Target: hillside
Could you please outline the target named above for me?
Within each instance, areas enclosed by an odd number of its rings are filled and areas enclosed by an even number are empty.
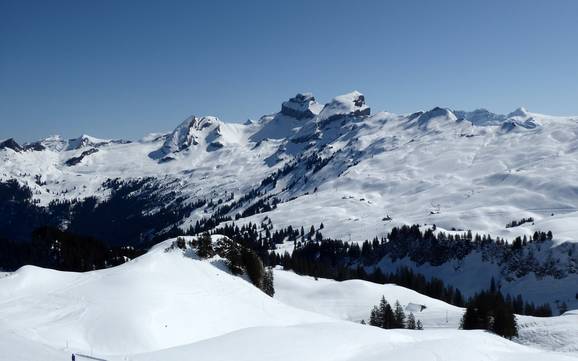
[[[395,352],[397,359],[434,358],[441,355],[447,360],[488,360],[535,359],[562,360],[571,359],[565,355],[520,345],[482,331],[462,331],[429,327],[422,331],[381,329],[341,320],[348,311],[354,317],[381,292],[385,291],[388,298],[421,302],[428,305],[428,317],[424,317],[426,324],[440,322],[435,320],[446,307],[452,318],[458,315],[458,309],[403,288],[391,285],[382,286],[359,282],[345,282],[340,284],[326,280],[317,281],[281,271],[275,272],[278,297],[270,298],[242,277],[230,275],[222,258],[199,259],[193,250],[169,249],[173,239],[158,245],[148,253],[120,266],[86,273],[59,272],[27,266],[0,279],[0,344],[3,350],[0,359],[25,360],[36,358],[50,361],[68,358],[71,352],[90,354],[110,360],[179,360],[184,359],[225,360],[233,358],[241,360],[269,359],[284,360],[299,358],[305,360],[373,360]],[[329,295],[336,303],[326,303]],[[292,301],[288,294],[296,295]]]
[[[164,252],[173,239],[158,245],[147,254],[117,267],[85,273],[62,272],[26,266],[0,280],[0,303],[1,327],[12,334],[58,349],[65,347],[77,351],[89,351],[103,355],[143,353],[219,336],[242,328],[262,326],[278,326],[327,321],[328,318],[296,309],[272,299],[245,280],[230,274],[222,259],[217,258],[207,261],[198,259],[194,253],[184,254],[178,250]]]

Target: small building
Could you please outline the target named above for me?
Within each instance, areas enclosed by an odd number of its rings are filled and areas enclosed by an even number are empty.
[[[414,313],[421,312],[427,308],[425,305],[413,303],[408,303],[406,307],[405,306],[405,311],[412,312]]]

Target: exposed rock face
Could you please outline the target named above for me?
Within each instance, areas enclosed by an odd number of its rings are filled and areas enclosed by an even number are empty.
[[[78,164],[86,157],[99,151],[99,150],[95,148],[91,148],[83,152],[79,156],[70,158],[64,163],[68,166],[73,166]]]
[[[535,121],[531,118],[525,120],[509,119],[502,124],[501,129],[501,130],[505,132],[509,132],[518,129],[524,129],[528,130],[537,128],[538,126]]]
[[[130,141],[119,139],[121,140],[107,140],[95,138],[87,135],[82,135],[81,137],[75,138],[69,140],[66,150],[75,150],[83,148],[90,147],[96,148],[104,146],[111,144],[125,144],[130,143]]]
[[[199,142],[199,132],[212,125],[216,122],[216,118],[212,117],[199,117],[192,116],[179,125],[171,134],[165,142],[163,148],[167,154],[168,153],[182,151],[192,145],[197,145]]]
[[[184,151],[200,144],[206,144],[209,151],[214,151],[224,146],[221,142],[217,141],[222,135],[221,127],[222,123],[218,118],[210,116],[199,117],[191,116],[184,121],[178,126],[167,136],[163,146],[159,149],[149,154],[149,157],[165,162],[174,159],[174,154]]]
[[[10,138],[0,143],[0,149],[10,149],[16,152],[20,152],[24,149],[12,138]]]
[[[312,94],[308,93],[299,93],[294,97],[290,99],[282,104],[281,114],[289,116],[299,120],[303,119],[312,118],[318,114],[321,106],[318,104]]]
[[[507,119],[502,125],[501,130],[505,132],[509,132],[515,130],[531,130],[539,127],[540,123],[535,120],[533,114],[529,113],[525,108],[521,107],[507,115]]]
[[[27,144],[24,146],[24,150],[29,151],[43,151],[47,148],[39,142],[35,142],[33,143]]]

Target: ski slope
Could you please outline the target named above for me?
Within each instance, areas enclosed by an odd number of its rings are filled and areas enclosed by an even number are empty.
[[[303,277],[280,270],[275,270],[276,298],[271,298],[248,282],[246,278],[230,275],[222,259],[199,260],[193,251],[165,250],[173,241],[169,240],[156,246],[148,253],[118,267],[84,273],[62,272],[27,266],[0,279],[0,360],[21,360],[40,359],[48,361],[68,359],[73,351],[112,360],[174,360],[191,359],[214,360],[377,360],[392,354],[399,360],[429,359],[464,360],[570,360],[574,349],[568,348],[566,354],[540,349],[534,346],[555,349],[555,345],[539,345],[540,337],[526,337],[525,342],[533,347],[521,345],[481,331],[459,331],[454,328],[460,309],[395,285],[377,285],[362,281],[341,282]],[[376,304],[383,293],[390,302],[417,302],[428,307],[415,317],[424,321],[425,330],[385,330],[349,321],[367,317],[370,305]],[[526,328],[537,335],[555,327],[573,332],[570,322],[559,322],[560,318],[551,318],[540,324],[528,322]]]
[[[67,347],[72,350],[85,351],[90,350],[101,355],[140,353],[179,345],[217,336],[243,328],[261,326],[276,326],[326,321],[330,318],[297,309],[270,298],[248,282],[228,273],[223,261],[217,258],[210,262],[198,260],[195,255],[185,256],[175,251],[167,253],[163,250],[172,242],[168,241],[157,245],[150,253],[117,267],[86,273],[63,272],[27,266],[0,280],[0,317],[3,329],[7,329],[19,336],[57,348]]]

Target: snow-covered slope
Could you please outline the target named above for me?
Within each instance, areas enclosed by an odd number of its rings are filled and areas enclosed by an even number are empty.
[[[315,361],[375,361],[389,359],[404,361],[427,360],[461,361],[466,360],[477,361],[518,360],[523,361],[538,360],[576,360],[568,355],[542,351],[522,346],[481,331],[434,330],[430,331],[387,330],[350,323],[323,323],[278,328],[266,327],[246,329],[212,339],[176,348],[133,357],[135,361],[199,359],[210,361],[237,360],[241,361],[270,360],[288,361],[292,360]]]
[[[338,282],[305,278],[283,271],[275,271],[278,298],[270,298],[241,277],[233,276],[227,272],[223,261],[217,257],[209,260],[198,259],[193,251],[167,250],[173,239],[158,245],[145,255],[121,266],[82,274],[53,271],[34,267],[25,267],[0,279],[0,360],[21,360],[40,359],[48,361],[66,359],[74,352],[103,357],[109,360],[175,360],[191,359],[214,360],[376,360],[393,355],[400,360],[430,359],[459,360],[570,360],[569,355],[523,346],[485,332],[441,329],[434,325],[444,323],[436,320],[446,308],[451,317],[457,316],[458,309],[400,287],[390,285],[382,286],[361,282]],[[342,320],[355,317],[382,292],[391,300],[419,302],[429,306],[423,314],[427,329],[422,331],[400,330],[386,330]]]
[[[217,257],[211,261],[199,260],[194,253],[184,254],[176,249],[165,253],[172,240],[158,245],[147,254],[119,267],[85,273],[68,273],[27,266],[0,280],[0,328],[27,339],[59,349],[65,347],[78,351],[92,351],[99,354],[133,354],[171,347],[217,336],[243,328],[261,326],[277,326],[327,321],[328,318],[297,309],[274,300],[246,281],[228,273],[224,261]]]
[[[396,285],[390,284],[382,285],[361,280],[338,281],[297,275],[293,272],[276,269],[274,273],[275,277],[276,298],[287,304],[300,308],[329,316],[333,318],[358,322],[363,319],[367,322],[372,307],[377,304],[382,295],[391,305],[398,301],[405,309],[406,314],[413,312],[416,319],[421,320],[426,330],[439,329],[458,329],[461,318],[465,310]],[[578,358],[578,311],[568,311],[563,316],[547,317],[516,316],[519,327],[519,335],[515,340],[520,343],[543,349],[567,353]],[[422,305],[427,307],[420,311],[408,305]]]
[[[334,318],[358,322],[362,320],[368,322],[371,308],[379,303],[382,296],[393,306],[398,300],[407,313],[413,312],[416,319],[421,320],[425,328],[450,328],[457,329],[464,310],[406,288],[391,284],[382,285],[361,280],[351,280],[340,282],[320,278],[316,280],[312,277],[298,275],[292,272],[276,269],[274,273],[276,290],[275,298],[287,304],[314,312],[327,315]],[[427,306],[422,310],[418,310],[418,305]]]

